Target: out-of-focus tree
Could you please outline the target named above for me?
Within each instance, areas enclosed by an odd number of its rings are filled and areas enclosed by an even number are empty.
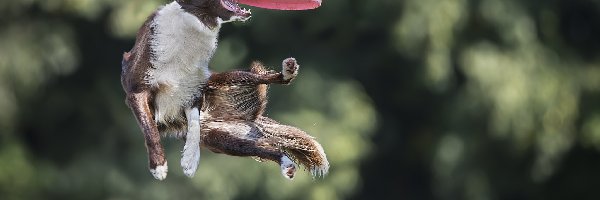
[[[0,199],[189,199],[193,198],[218,199],[598,199],[594,185],[600,184],[600,153],[600,59],[600,3],[592,0],[372,0],[325,0],[319,9],[306,11],[279,11],[254,9],[250,22],[224,25],[218,49],[211,66],[216,72],[244,67],[257,58],[275,69],[284,57],[295,56],[302,66],[298,80],[289,86],[271,86],[268,116],[301,128],[316,137],[323,145],[332,165],[331,174],[323,179],[310,179],[308,173],[300,173],[292,183],[280,177],[276,164],[212,154],[205,150],[196,177],[188,180],[174,164],[166,181],[154,181],[146,170],[146,161],[141,133],[124,102],[119,80],[121,54],[132,46],[135,33],[149,14],[166,1],[160,0],[26,0],[0,2],[0,179]],[[178,163],[181,142],[165,139],[169,163]]]
[[[598,59],[585,59],[597,56],[598,40],[590,35],[600,33],[596,27],[599,23],[599,4],[589,1],[513,1],[493,0],[467,1],[461,0],[437,1],[407,0],[401,18],[395,26],[395,36],[398,48],[402,54],[424,64],[423,80],[430,90],[451,95],[445,104],[439,130],[440,135],[432,159],[433,184],[437,197],[444,199],[504,199],[510,195],[527,199],[537,197],[536,188],[545,183],[564,165],[570,165],[562,160],[575,145],[593,146],[597,138],[594,119],[597,108],[582,103],[600,89],[597,81],[600,77]],[[583,50],[596,51],[581,53],[582,48],[571,43],[572,34],[582,38],[575,39],[589,42]]]

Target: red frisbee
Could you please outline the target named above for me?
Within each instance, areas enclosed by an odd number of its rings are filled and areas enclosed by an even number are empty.
[[[305,10],[317,8],[321,5],[321,0],[238,0],[239,3],[251,6],[269,9],[282,10]]]

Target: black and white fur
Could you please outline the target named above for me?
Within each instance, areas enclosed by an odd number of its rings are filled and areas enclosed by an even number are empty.
[[[231,0],[176,0],[160,8],[150,16],[138,32],[134,47],[123,55],[121,81],[126,94],[126,101],[134,114],[144,134],[148,153],[150,171],[154,178],[161,180],[166,179],[168,168],[160,138],[161,134],[173,134],[185,139],[181,162],[184,174],[193,178],[200,158],[200,107],[198,103],[202,97],[202,88],[207,82],[210,76],[208,65],[216,49],[219,30],[223,23],[234,21],[246,21],[250,16],[250,12],[240,8]]]

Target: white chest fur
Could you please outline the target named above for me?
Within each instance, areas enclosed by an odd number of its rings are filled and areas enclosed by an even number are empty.
[[[178,3],[172,2],[159,10],[152,24],[154,31],[153,37],[151,39],[152,58],[151,62],[153,67],[148,73],[147,80],[150,85],[158,88],[158,92],[155,97],[155,121],[166,123],[179,119],[183,117],[182,112],[185,108],[191,107],[192,100],[201,95],[200,87],[207,81],[210,74],[208,67],[209,62],[217,46],[217,38],[220,25],[212,29],[208,28],[196,17],[184,11]]]

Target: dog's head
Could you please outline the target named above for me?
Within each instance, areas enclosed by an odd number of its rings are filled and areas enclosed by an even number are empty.
[[[218,1],[220,5],[216,7],[216,12],[219,18],[220,18],[224,21],[245,21],[251,17],[251,13],[250,10],[246,10],[245,8],[241,8],[238,4],[237,0],[212,0],[214,1]]]
[[[212,27],[216,26],[218,22],[222,23],[236,21],[245,21],[251,17],[251,13],[250,10],[243,9],[238,5],[237,0],[176,0],[186,11],[195,15],[204,23],[209,26]]]

